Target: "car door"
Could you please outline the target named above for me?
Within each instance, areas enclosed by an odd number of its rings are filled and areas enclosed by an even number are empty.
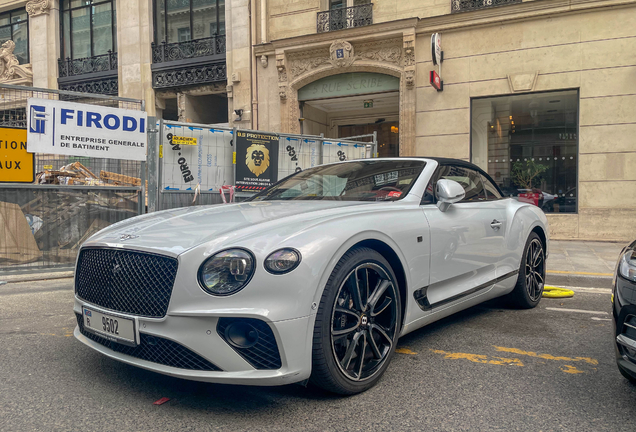
[[[429,223],[431,247],[430,276],[429,284],[425,291],[426,301],[431,308],[452,302],[492,285],[497,277],[497,267],[504,254],[504,236],[506,229],[505,207],[494,194],[490,200],[481,173],[466,166],[452,164],[440,166],[433,180],[444,179],[454,180],[464,187],[465,199],[452,205],[444,213],[434,204],[423,205],[422,209]]]

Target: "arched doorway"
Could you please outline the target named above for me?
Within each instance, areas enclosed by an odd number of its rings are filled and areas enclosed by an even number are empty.
[[[377,133],[378,141],[378,153],[380,157],[399,157],[400,78],[385,74],[369,72],[350,72],[323,77],[298,89],[298,100],[300,107],[301,133],[317,135],[322,133],[328,138],[342,138]]]

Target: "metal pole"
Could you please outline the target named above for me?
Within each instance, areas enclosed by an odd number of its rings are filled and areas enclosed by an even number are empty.
[[[148,136],[147,164],[148,168],[148,213],[157,211],[159,182],[158,173],[160,146],[161,140],[156,138],[160,132],[161,128],[157,129],[157,119],[154,117],[148,117],[148,128],[147,132]]]
[[[235,125],[233,128],[232,146],[233,148],[233,165],[234,179],[233,186],[237,187],[236,186],[236,171],[237,145],[236,147],[237,139],[237,133],[238,129]]]
[[[377,131],[374,131],[373,134],[373,157],[378,157],[377,150],[378,147],[377,142]]]
[[[321,133],[320,136],[320,142],[318,158],[318,165],[322,165],[323,164],[324,150],[324,133]]]

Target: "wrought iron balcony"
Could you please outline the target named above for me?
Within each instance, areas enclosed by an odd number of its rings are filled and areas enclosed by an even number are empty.
[[[502,6],[513,4],[521,3],[523,0],[451,0],[451,13],[456,13],[476,10],[493,7]]]
[[[169,43],[153,44],[152,51],[152,57],[153,61],[152,70],[153,88],[168,88],[227,81],[226,62],[226,38],[223,34],[212,37],[176,43]]]
[[[109,51],[107,54],[90,57],[75,59],[66,58],[58,60],[58,69],[59,75],[58,84],[60,89],[91,93],[111,94],[118,95],[118,60],[117,53]]]
[[[152,49],[152,53],[153,63],[158,63],[188,59],[225,54],[226,50],[226,36],[214,36],[212,37],[176,43],[169,43],[153,44]]]
[[[317,32],[321,33],[340,30],[349,28],[365,26],[373,24],[373,3],[343,8],[337,8],[322,12],[318,12],[317,17]]]
[[[66,59],[58,59],[59,77],[61,78],[95,73],[100,72],[114,71],[117,75],[118,63],[117,53],[109,51],[107,54],[90,57],[75,59],[66,58]]]

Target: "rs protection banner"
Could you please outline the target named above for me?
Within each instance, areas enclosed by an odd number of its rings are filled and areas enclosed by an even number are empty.
[[[54,100],[29,98],[27,106],[27,151],[31,153],[42,153],[103,158],[146,161],[147,136],[146,132],[147,116],[145,112]]]

